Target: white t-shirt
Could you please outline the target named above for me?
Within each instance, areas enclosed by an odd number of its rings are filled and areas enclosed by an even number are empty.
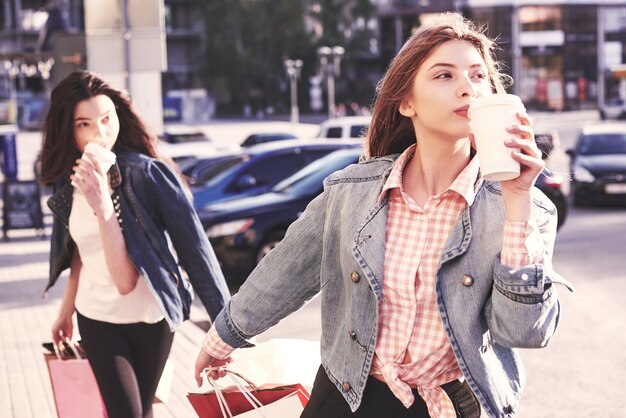
[[[106,322],[124,324],[140,322],[151,323],[156,323],[164,317],[144,278],[140,277],[134,289],[126,295],[119,294],[107,267],[97,219],[83,194],[75,189],[72,208],[69,220],[69,228],[70,234],[77,246],[82,262],[75,304],[76,309],[84,316],[91,319]]]

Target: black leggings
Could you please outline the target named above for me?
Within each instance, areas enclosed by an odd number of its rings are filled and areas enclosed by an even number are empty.
[[[97,381],[109,418],[152,418],[152,403],[158,383],[170,351],[174,334],[165,320],[152,324],[143,323],[115,324],[89,319],[77,313],[78,324],[81,337],[81,345],[84,349]]]

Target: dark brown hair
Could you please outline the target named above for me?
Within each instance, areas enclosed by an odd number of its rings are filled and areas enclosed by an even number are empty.
[[[156,145],[157,138],[149,134],[143,122],[127,94],[107,83],[102,77],[95,73],[87,71],[78,71],[70,74],[55,87],[51,94],[50,107],[43,126],[42,167],[42,183],[51,185],[70,171],[76,159],[80,157],[80,151],[76,148],[73,131],[73,123],[75,107],[81,101],[100,95],[105,95],[111,99],[114,104],[120,123],[120,132],[114,148],[117,153],[124,150],[138,152],[158,159]]]
[[[370,156],[381,156],[402,152],[417,141],[411,119],[399,114],[400,103],[410,93],[415,75],[422,64],[436,48],[447,41],[456,40],[467,41],[474,45],[485,61],[491,86],[493,92],[505,93],[505,82],[511,78],[499,72],[499,64],[494,57],[495,43],[486,36],[470,21],[455,13],[445,13],[436,24],[420,27],[406,42],[390,64],[385,75],[377,87],[377,92],[373,107],[372,118],[368,134],[368,152]]]

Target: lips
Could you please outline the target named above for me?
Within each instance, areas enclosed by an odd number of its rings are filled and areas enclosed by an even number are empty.
[[[468,115],[468,113],[469,105],[464,105],[466,106],[463,106],[454,110],[454,112],[460,116],[465,117],[469,116]]]

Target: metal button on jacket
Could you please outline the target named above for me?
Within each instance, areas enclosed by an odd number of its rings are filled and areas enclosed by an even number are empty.
[[[474,280],[472,276],[468,275],[464,275],[461,280],[462,284],[467,287],[472,286],[474,282]]]
[[[355,283],[359,282],[360,278],[359,274],[356,272],[352,272],[350,277],[353,282]]]
[[[348,392],[351,388],[350,384],[348,382],[344,382],[343,384],[342,382],[342,389],[344,392]]]

